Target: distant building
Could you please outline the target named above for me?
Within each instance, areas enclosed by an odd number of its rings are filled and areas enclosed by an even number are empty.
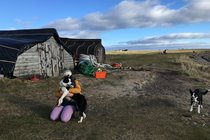
[[[122,51],[128,51],[128,49],[122,49]]]

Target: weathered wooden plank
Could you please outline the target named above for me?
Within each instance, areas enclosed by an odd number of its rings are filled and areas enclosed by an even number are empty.
[[[22,71],[18,71],[14,72],[14,76],[18,76],[18,77],[22,76],[35,75],[40,75],[40,72],[39,74],[40,70],[29,71],[25,70],[20,70]]]
[[[74,67],[73,63],[73,59],[71,55],[66,51],[64,49],[64,64],[63,62],[64,66],[64,69],[73,69]]]
[[[16,70],[14,72],[14,76],[25,76],[31,74],[29,75],[34,74],[40,74],[40,69],[36,66],[35,65],[33,66],[27,67],[29,66],[21,67],[16,67]]]
[[[41,64],[37,63],[34,63],[30,64],[24,64],[16,65],[16,68],[15,69],[22,67],[22,68],[25,67],[29,68],[32,67],[34,68],[35,67],[39,68],[39,65]]]
[[[24,53],[18,56],[19,57],[38,57],[38,52],[33,52],[35,53]]]
[[[18,62],[18,64],[25,64],[36,63],[34,62],[39,63],[39,58],[33,58],[35,59],[31,58],[32,59],[22,58],[24,59],[19,59]]]

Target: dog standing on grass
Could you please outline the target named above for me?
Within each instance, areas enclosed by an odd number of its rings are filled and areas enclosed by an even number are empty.
[[[191,101],[190,112],[194,111],[193,110],[193,107],[196,105],[198,105],[198,110],[197,110],[200,115],[201,108],[203,108],[203,95],[206,95],[210,90],[210,89],[206,90],[207,89],[195,89],[194,91],[190,89],[189,90],[191,97]]]

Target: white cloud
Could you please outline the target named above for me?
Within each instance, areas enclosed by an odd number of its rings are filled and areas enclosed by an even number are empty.
[[[209,44],[210,38],[210,33],[174,33],[170,34],[161,36],[157,36],[147,37],[143,39],[136,40],[125,42],[121,42],[120,44],[107,47],[107,48],[120,49],[124,48],[135,49],[148,49],[146,50],[155,49],[169,49],[188,48],[209,48],[210,46],[210,42]],[[205,39],[209,41],[199,41],[202,40]]]
[[[209,4],[210,6],[210,1],[208,0],[187,0],[188,3],[184,6],[176,11],[176,15],[177,21],[181,22],[182,23],[191,23],[195,22],[210,21],[210,9]]]
[[[130,28],[155,27],[153,26],[165,26],[177,24],[193,22],[210,21],[210,0],[187,0],[187,4],[182,7],[178,9],[171,9],[166,5],[162,5],[156,0],[146,0],[142,1],[132,0],[124,0],[110,10],[106,12],[102,13],[98,12],[92,13],[86,15],[80,19],[77,19],[69,17],[64,19],[60,19],[49,23],[44,27],[53,27],[59,30],[79,30],[77,29],[84,30],[96,30],[100,31],[113,29]]]
[[[8,30],[18,30],[14,27],[9,27],[11,28],[5,29]]]
[[[106,30],[124,28],[131,28],[135,27],[139,28],[144,27],[148,27],[160,25],[167,25],[172,23],[168,23],[175,12],[174,10],[169,9],[165,6],[161,5],[158,5],[157,1],[153,1],[149,0],[141,2],[137,1],[129,0],[125,0],[120,3],[112,9],[111,10],[106,12],[107,13],[92,13],[86,16],[81,20],[83,23],[83,27],[85,27],[92,30]]]
[[[66,17],[68,18],[61,19],[54,21],[51,22],[44,26],[45,27],[52,27],[57,29],[61,31],[76,30],[80,29],[80,21],[78,19],[74,19],[70,17]]]
[[[151,43],[169,43],[174,42],[178,40],[189,39],[189,40],[196,39],[209,39],[210,37],[210,33],[173,33],[171,34],[160,36],[147,37],[143,39],[131,41],[125,42],[127,44],[139,44],[139,45]]]
[[[59,35],[62,37],[75,38],[91,39],[99,38],[99,33],[97,32],[91,31],[93,32],[89,31],[83,31],[69,32],[62,31],[58,33],[60,34]]]

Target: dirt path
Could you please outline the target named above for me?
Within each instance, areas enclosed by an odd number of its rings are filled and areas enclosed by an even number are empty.
[[[101,99],[106,101],[119,98],[120,97],[135,97],[142,96],[149,97],[147,96],[164,97],[171,97],[175,98],[182,100],[183,104],[186,104],[189,95],[188,91],[191,87],[192,89],[192,84],[188,81],[186,81],[187,79],[183,77],[180,73],[172,71],[158,71],[160,72],[154,71],[119,71],[121,72],[110,73],[107,77],[106,79],[96,79],[94,78],[90,80],[90,78],[79,75],[78,74],[78,78],[80,81],[84,81],[86,82],[81,82],[82,85],[84,90],[83,91],[89,99],[96,98],[95,100],[97,101]]]

